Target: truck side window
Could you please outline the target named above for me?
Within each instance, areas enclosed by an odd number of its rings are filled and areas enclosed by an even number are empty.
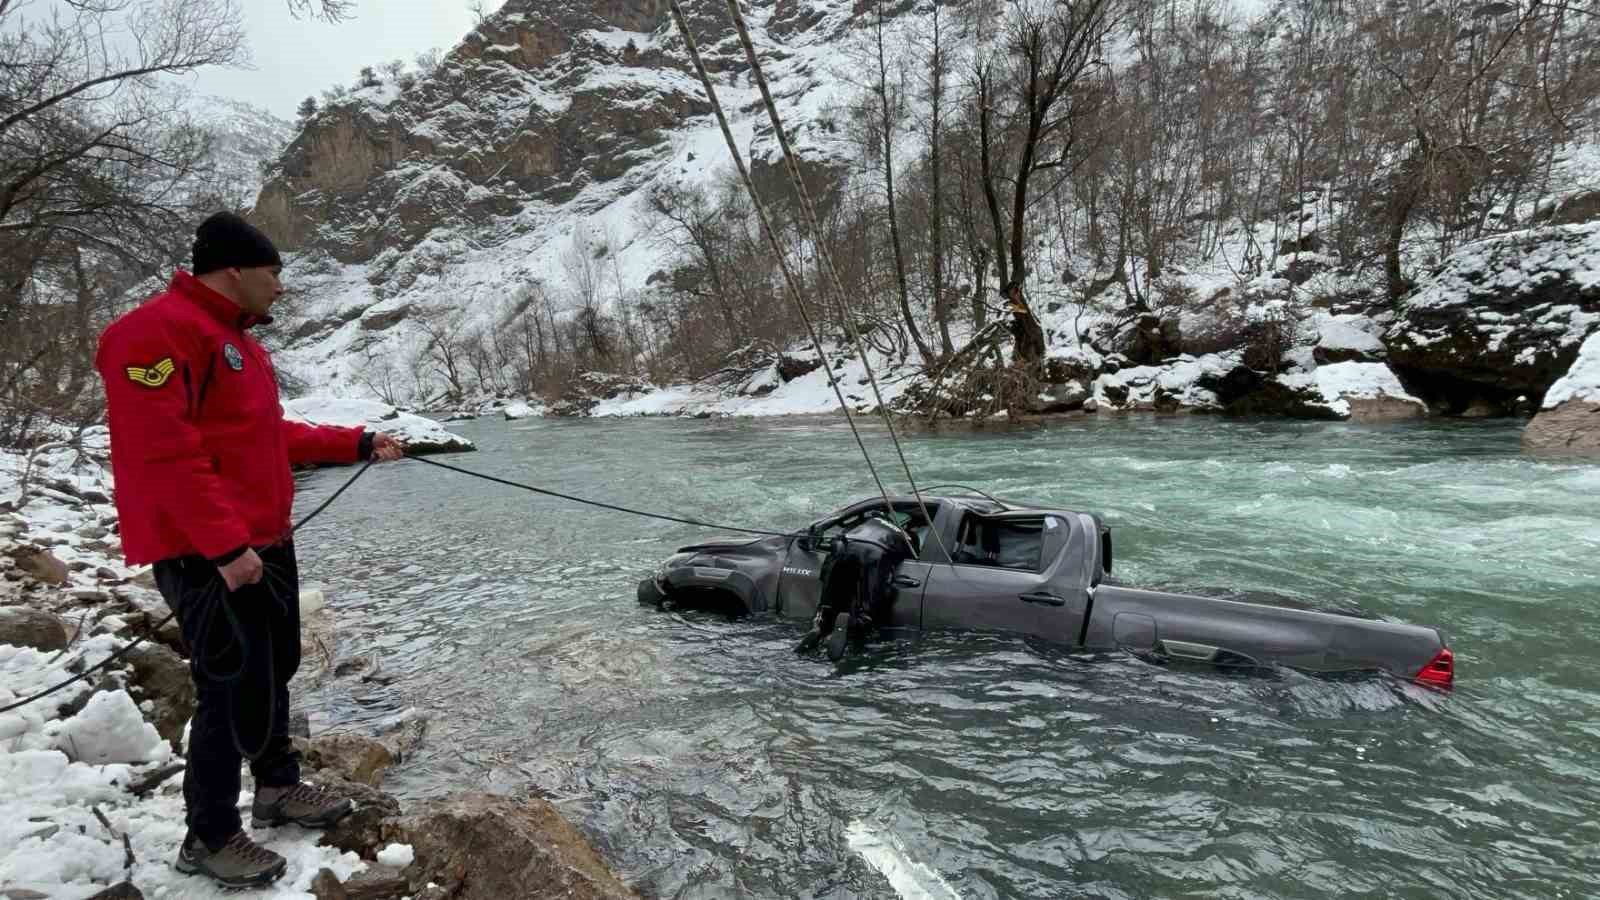
[[[1044,518],[1020,518],[990,519],[970,514],[963,519],[953,562],[969,565],[990,566],[1032,572],[1040,571],[1042,567]]]

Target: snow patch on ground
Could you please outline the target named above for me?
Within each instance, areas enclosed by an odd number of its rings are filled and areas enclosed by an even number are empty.
[[[838,413],[840,404],[822,366],[787,382],[780,382],[775,369],[768,369],[744,382],[732,397],[708,385],[672,385],[641,395],[622,395],[599,403],[590,413],[594,416],[635,416],[656,415],[752,417],[782,415],[816,415]],[[858,356],[841,358],[829,353],[841,390],[853,411],[868,412],[878,408],[867,373]],[[900,371],[894,360],[869,352],[868,357],[885,403],[891,405],[913,384],[913,379]],[[755,389],[778,381],[778,385],[763,396],[751,396]]]
[[[82,900],[128,878],[149,898],[235,898],[170,866],[185,832],[180,773],[173,775],[142,800],[129,793],[126,786],[172,759],[172,747],[141,719],[127,692],[119,689],[95,694],[77,715],[63,719],[59,709],[91,689],[77,686],[0,716],[0,848],[0,884],[8,891],[34,891],[46,897]],[[287,875],[276,884],[251,896],[273,900],[310,897],[309,886],[319,869],[330,868],[343,879],[366,867],[356,855],[314,845],[317,834],[293,827],[254,832],[258,840],[288,859]],[[81,654],[93,665],[124,644],[112,635],[98,635],[81,642],[65,656],[0,644],[0,706],[72,677],[68,664]],[[136,862],[128,869],[122,836],[126,834]],[[109,831],[94,814],[97,809],[110,824]],[[250,804],[248,790],[240,805]]]
[[[377,853],[376,858],[379,863],[397,868],[403,868],[410,865],[414,859],[414,850],[411,844],[389,844]]]
[[[72,759],[95,764],[116,763],[160,763],[172,758],[172,748],[142,716],[137,706],[125,689],[94,694],[82,710],[55,729],[54,746]]]

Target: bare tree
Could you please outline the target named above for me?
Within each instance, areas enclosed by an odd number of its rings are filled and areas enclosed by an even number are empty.
[[[339,22],[351,17],[355,6],[354,0],[286,0],[291,15],[297,18],[306,16],[331,22]]]
[[[887,26],[884,0],[874,0],[873,43],[876,77],[872,84],[877,106],[876,136],[879,142],[878,155],[883,182],[884,200],[890,234],[898,301],[905,326],[925,365],[934,359],[917,326],[910,303],[904,250],[901,235],[895,188],[895,136],[900,131],[903,118],[904,72],[899,64],[894,65],[893,80],[886,41]]]
[[[19,3],[0,0],[0,442],[17,443],[41,419],[77,421],[99,414],[92,373],[93,338],[129,285],[158,274],[184,255],[196,200],[207,197],[195,179],[211,161],[211,137],[186,117],[180,97],[162,88],[159,78],[245,59],[238,9],[228,0],[170,0],[158,6],[125,0],[66,4],[47,18],[22,18]]]
[[[947,113],[946,101],[952,65],[950,57],[947,17],[938,3],[933,3],[926,38],[926,74],[923,81],[925,98],[929,107],[926,122],[928,145],[927,167],[930,184],[928,215],[929,243],[929,269],[932,310],[939,333],[942,356],[947,358],[955,352],[949,329],[949,299],[947,295],[944,227],[945,209],[944,183],[945,147],[944,119]]]
[[[469,360],[468,342],[464,340],[466,325],[466,308],[435,307],[414,315],[410,320],[423,338],[420,347],[421,357],[431,363],[446,380],[449,396],[457,400],[466,394],[465,370]]]
[[[1105,40],[1124,10],[1119,0],[1011,0],[1002,41],[1014,69],[1005,80],[1005,114],[1016,121],[1017,143],[1012,169],[1008,251],[1001,278],[1019,284],[1026,271],[1025,260],[1032,181],[1037,172],[1070,167],[1078,134],[1073,125],[1091,109],[1095,99],[1086,82],[1104,63],[1100,55]],[[1043,332],[1026,301],[1014,295],[1009,308],[1013,316],[1014,354],[1021,363],[1036,364],[1042,359],[1044,344]],[[991,114],[996,86],[988,76],[983,81],[980,116],[986,120]],[[996,172],[991,165],[983,173],[992,208]]]
[[[723,209],[714,205],[707,191],[660,184],[651,192],[649,200],[652,209],[669,227],[661,231],[659,239],[679,249],[679,258],[688,263],[692,271],[705,276],[703,285],[696,278],[686,290],[719,311],[724,331],[722,346],[724,351],[731,351],[742,342],[743,327],[737,313],[731,280],[725,272],[732,238]]]

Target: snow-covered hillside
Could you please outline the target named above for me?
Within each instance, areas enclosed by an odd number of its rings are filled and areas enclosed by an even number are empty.
[[[264,109],[239,100],[213,95],[195,99],[190,106],[197,122],[215,137],[214,161],[227,193],[239,197],[247,205],[253,202],[263,183],[263,164],[277,158],[295,134],[295,126]]]
[[[549,22],[534,4],[511,1],[485,28],[488,40],[470,39],[455,48],[430,81],[455,86],[469,68],[478,91],[450,90],[430,100],[383,85],[355,91],[339,104],[323,109],[286,155],[283,175],[265,190],[257,213],[304,251],[293,254],[285,277],[294,291],[295,334],[279,359],[315,389],[370,394],[361,374],[373,358],[403,358],[419,338],[395,324],[427,308],[467,308],[475,321],[492,326],[532,284],[555,292],[573,288],[572,253],[590,256],[607,284],[639,291],[673,253],[646,201],[653,185],[709,186],[732,172],[730,157],[669,18],[649,12],[658,4],[641,2],[637,22],[651,22],[650,30],[630,31],[606,24],[604,11],[587,16],[588,27],[554,36],[533,26]],[[840,38],[853,16],[849,2],[814,3],[802,29],[789,3],[751,8],[752,32],[799,152],[808,161],[836,171],[844,169],[842,144],[819,124],[821,110],[843,100],[849,88],[837,75]],[[694,20],[738,142],[758,165],[780,172],[780,157],[753,84],[741,73],[743,59],[724,16],[709,4]],[[297,179],[297,161],[322,153],[321,141],[362,142],[360,130],[380,132],[382,147],[357,148],[372,183],[358,192],[372,207],[349,212],[346,201],[315,222],[295,218],[341,186],[312,172]],[[358,177],[356,167],[326,178]]]
[[[398,405],[439,398],[436,364],[421,357],[446,334],[499,334],[537,291],[558,297],[570,313],[576,293],[649,297],[662,291],[679,248],[649,198],[660,187],[713,188],[731,175],[731,160],[678,33],[660,0],[609,0],[556,6],[527,0],[510,0],[428,72],[386,76],[327,104],[305,123],[271,173],[256,207],[257,216],[291,253],[282,325],[274,338],[281,366],[315,394],[376,397]],[[1342,397],[1381,393],[1408,410],[1419,404],[1390,372],[1382,338],[1388,313],[1372,318],[1385,290],[1381,267],[1351,265],[1326,246],[1335,219],[1356,207],[1329,189],[1295,201],[1296,214],[1218,228],[1204,251],[1168,263],[1159,282],[1133,285],[1158,308],[1168,300],[1193,306],[1179,315],[1183,340],[1163,343],[1154,329],[1144,363],[1180,366],[1235,348],[1242,336],[1282,348],[1245,361],[1318,409],[1343,410]],[[848,52],[872,23],[868,5],[840,0],[776,0],[743,7],[781,114],[806,168],[841,192],[862,186],[860,148],[843,137],[838,110],[859,91],[861,58]],[[1114,282],[1087,308],[1076,299],[1093,274],[1067,255],[1076,239],[1042,213],[1028,290],[1047,340],[1047,352],[1089,397],[1096,378],[1130,366],[1090,338],[1113,318],[1126,325],[1127,288]],[[778,147],[739,45],[720,3],[690,5],[689,16],[741,151],[747,153],[760,189],[777,197],[787,186]],[[604,405],[596,411],[787,409],[791,393],[806,410],[830,402],[808,387],[784,384],[755,403],[736,390],[715,401],[681,385],[654,401]],[[1598,187],[1596,154],[1578,146],[1553,157],[1544,189],[1561,196]],[[908,59],[929,25],[930,4],[894,5],[889,56]],[[1554,209],[1548,194],[1528,190],[1494,215],[1519,222]],[[1290,27],[1290,5],[1241,1],[1235,16],[1263,17],[1265,31]],[[1419,247],[1406,249],[1408,270],[1421,272],[1436,250],[1429,221],[1418,221]],[[1317,367],[1360,362],[1362,388],[1349,395],[1343,370],[1317,376]],[[925,150],[910,133],[895,152],[910,164]],[[953,69],[961,70],[971,41],[955,45]],[[957,324],[952,334],[958,346],[972,331]],[[1361,310],[1338,306],[1340,298],[1358,298]]]

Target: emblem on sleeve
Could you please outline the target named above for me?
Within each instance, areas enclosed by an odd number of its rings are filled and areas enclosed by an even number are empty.
[[[128,378],[135,383],[151,388],[159,388],[165,384],[175,370],[175,365],[171,357],[167,357],[160,360],[147,368],[135,366],[126,367]]]
[[[242,371],[244,364],[244,359],[239,349],[231,343],[225,343],[223,350],[223,354],[228,365],[234,371]]]

